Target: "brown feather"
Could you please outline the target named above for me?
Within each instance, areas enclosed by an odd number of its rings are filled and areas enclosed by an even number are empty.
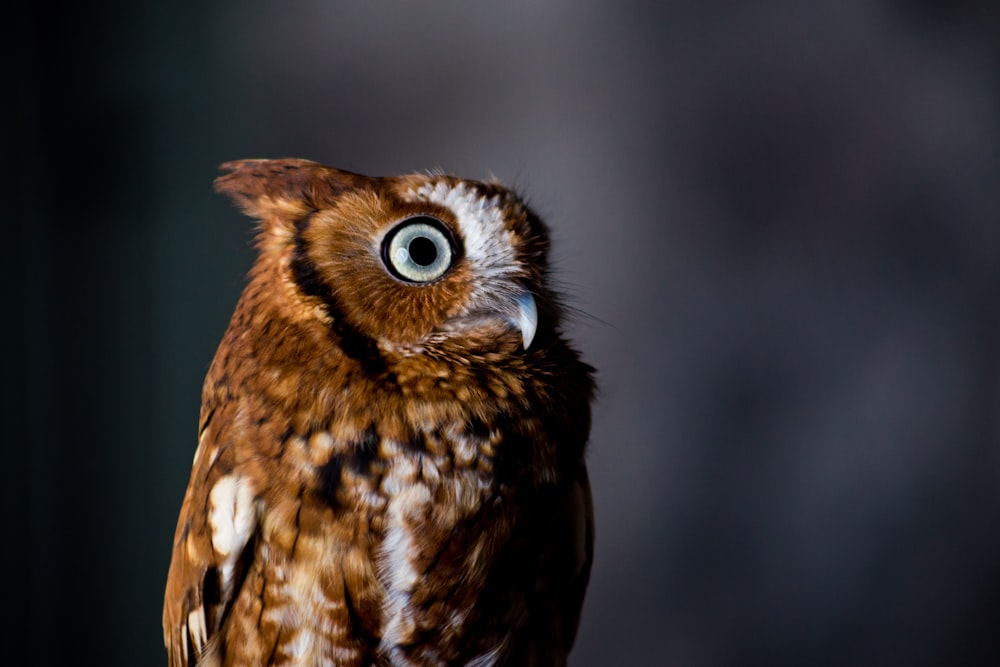
[[[215,187],[260,221],[258,259],[205,381],[199,445],[178,523],[164,603],[164,637],[172,665],[331,664],[342,665],[563,664],[573,643],[592,558],[593,516],[584,460],[593,387],[590,370],[560,334],[559,303],[546,284],[548,233],[543,224],[515,195],[499,186],[441,176],[365,177],[303,160],[246,160],[225,164]],[[402,281],[387,269],[383,241],[392,229],[419,215],[446,230],[455,245],[453,262],[443,275],[420,285]],[[531,294],[540,314],[535,340],[527,351],[508,313],[517,294]]]

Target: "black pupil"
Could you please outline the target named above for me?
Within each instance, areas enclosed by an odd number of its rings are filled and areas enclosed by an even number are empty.
[[[414,262],[422,266],[428,266],[434,263],[437,257],[437,250],[436,246],[432,240],[423,236],[417,236],[410,241],[408,248],[409,255]]]

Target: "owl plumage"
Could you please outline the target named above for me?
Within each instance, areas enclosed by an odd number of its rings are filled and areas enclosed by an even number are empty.
[[[215,186],[260,222],[257,262],[204,382],[198,446],[175,534],[162,618],[170,665],[563,665],[574,641],[592,557],[593,515],[584,458],[593,390],[592,371],[561,336],[559,302],[547,284],[548,232],[540,219],[512,192],[499,185],[433,174],[375,178],[292,159],[229,162]]]

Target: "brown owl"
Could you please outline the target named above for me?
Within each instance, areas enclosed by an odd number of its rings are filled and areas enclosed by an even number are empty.
[[[592,558],[593,518],[584,454],[590,426],[592,371],[560,334],[560,306],[548,283],[546,226],[515,194],[499,185],[436,175],[372,178],[297,159],[228,162],[215,186],[260,222],[257,261],[204,383],[198,446],[177,526],[164,603],[164,637],[171,665],[564,665],[574,640]]]

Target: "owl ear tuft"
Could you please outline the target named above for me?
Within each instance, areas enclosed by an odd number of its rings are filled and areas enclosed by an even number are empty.
[[[247,215],[263,220],[274,215],[296,218],[329,205],[344,191],[363,185],[372,180],[368,177],[332,168],[304,159],[250,159],[228,162],[220,165],[220,169],[227,172],[216,179],[214,185],[216,191],[228,195],[237,206]]]

